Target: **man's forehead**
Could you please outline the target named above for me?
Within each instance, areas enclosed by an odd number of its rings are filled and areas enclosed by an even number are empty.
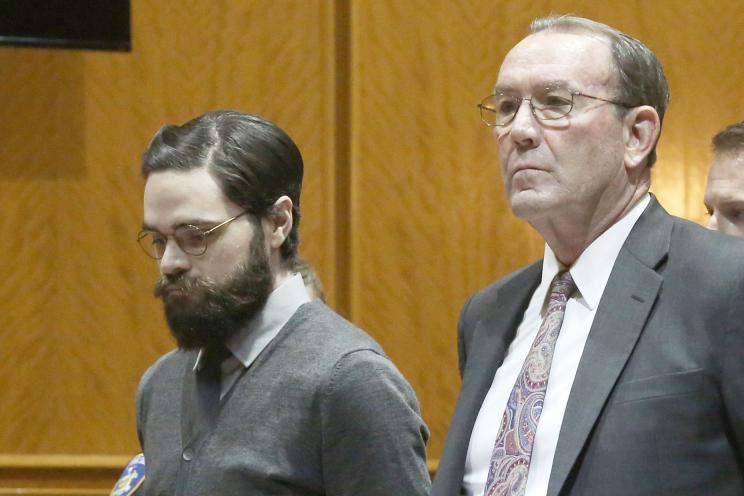
[[[183,222],[192,222],[196,220],[210,220],[219,219],[239,211],[239,207],[230,201],[223,193],[216,178],[205,168],[195,168],[184,171],[174,170],[159,171],[151,173],[146,182],[144,194],[144,211],[146,224],[153,225],[163,223],[173,225]]]
[[[535,46],[536,47],[546,49],[551,48],[570,49],[574,47],[602,47],[608,51],[611,51],[611,41],[604,35],[584,30],[564,30],[548,29],[529,34],[521,39],[518,43],[514,45],[508,54],[518,49]]]
[[[708,181],[704,195],[704,204],[709,207],[721,208],[726,206],[741,205],[744,201],[744,190],[742,190],[740,182],[720,178],[718,179],[712,179]]]
[[[515,45],[506,56],[501,66],[497,82],[497,89],[517,89],[539,87],[544,87],[548,84],[562,86],[595,86],[609,84],[612,74],[612,59],[609,41],[604,37],[584,32],[566,32],[542,31],[528,36]]]
[[[708,173],[704,202],[709,206],[720,206],[723,204],[734,202],[741,202],[744,198],[744,149],[741,152],[731,151],[720,153],[715,155]]]
[[[744,148],[737,150],[730,150],[715,154],[709,173],[709,177],[713,178],[732,179],[737,179],[744,180]]]
[[[210,196],[220,199],[224,197],[217,179],[206,167],[199,167],[185,170],[169,169],[152,172],[148,177],[145,183],[145,196],[166,197],[186,197],[195,196],[199,197]]]

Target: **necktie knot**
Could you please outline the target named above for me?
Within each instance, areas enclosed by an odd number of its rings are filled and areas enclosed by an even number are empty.
[[[198,401],[198,406],[208,425],[213,425],[217,418],[220,406],[222,376],[221,363],[232,354],[222,343],[210,345],[202,349],[201,353],[199,367],[196,374],[196,393]]]
[[[565,271],[558,272],[551,282],[550,291],[550,296],[564,297],[568,298],[576,290],[576,286],[569,271],[565,269]]]
[[[212,377],[221,377],[221,363],[231,355],[230,350],[222,344],[217,344],[204,348],[202,352],[200,372],[205,376]]]

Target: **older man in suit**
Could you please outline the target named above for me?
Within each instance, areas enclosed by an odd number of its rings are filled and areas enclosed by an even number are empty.
[[[469,495],[570,496],[716,496],[744,494],[744,244],[667,214],[649,191],[656,146],[668,100],[667,82],[657,57],[642,43],[604,24],[572,16],[541,18],[533,22],[532,32],[510,51],[502,63],[494,93],[480,104],[482,118],[493,130],[498,144],[503,182],[512,211],[532,225],[546,241],[544,259],[507,276],[472,296],[461,313],[458,338],[462,385],[432,492],[433,496]]]

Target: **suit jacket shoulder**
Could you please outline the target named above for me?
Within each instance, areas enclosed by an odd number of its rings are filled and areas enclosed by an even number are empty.
[[[492,316],[496,308],[500,308],[514,315],[524,311],[530,296],[539,283],[542,269],[542,259],[519,269],[505,276],[494,283],[476,292],[467,300],[461,312],[458,325],[458,353],[460,372],[462,376],[467,359],[468,352],[478,325],[483,319]],[[512,321],[513,317],[506,320]]]

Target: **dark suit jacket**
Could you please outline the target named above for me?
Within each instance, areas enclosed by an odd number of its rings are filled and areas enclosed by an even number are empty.
[[[744,496],[744,243],[667,214],[653,198],[621,249],[600,302],[568,400],[550,478],[548,495],[619,496]],[[503,359],[533,292],[540,280],[542,263],[538,262],[514,273],[473,295],[462,311],[458,336],[462,385],[431,496],[454,496],[460,494],[466,455],[474,422],[495,374]]]

